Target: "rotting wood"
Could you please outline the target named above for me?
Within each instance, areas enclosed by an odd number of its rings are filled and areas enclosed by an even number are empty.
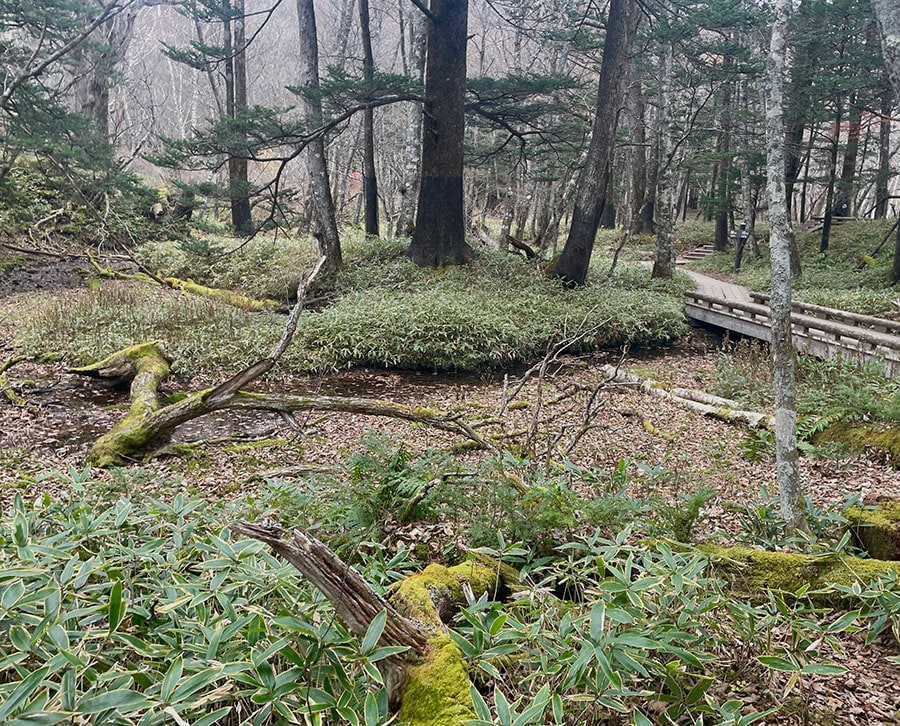
[[[608,382],[634,385],[650,395],[670,400],[697,412],[731,423],[740,423],[755,428],[771,429],[774,423],[773,417],[761,413],[739,409],[735,402],[696,390],[679,388],[668,388],[661,382],[641,377],[610,365],[604,365],[600,368],[608,378]]]
[[[476,716],[469,689],[471,684],[462,652],[445,633],[442,620],[466,602],[467,593],[475,599],[485,594],[496,597],[502,588],[515,580],[515,573],[498,563],[471,561],[452,567],[434,564],[394,585],[385,599],[379,596],[356,570],[345,563],[322,542],[296,529],[289,535],[279,527],[243,523],[230,526],[233,532],[264,542],[278,555],[298,569],[331,603],[338,617],[357,638],[364,638],[374,618],[384,611],[386,618],[379,645],[408,647],[407,651],[378,661],[392,705],[397,711],[397,718],[414,726],[455,726]]]

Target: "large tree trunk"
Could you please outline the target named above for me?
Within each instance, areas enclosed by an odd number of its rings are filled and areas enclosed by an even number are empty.
[[[428,267],[463,264],[471,255],[465,240],[463,189],[463,145],[465,125],[465,100],[468,0],[431,0],[428,20],[425,79],[425,102],[422,147],[422,170],[417,209],[417,220],[407,255],[418,265]]]
[[[363,111],[363,183],[364,205],[364,227],[366,235],[379,236],[378,210],[378,194],[375,164],[374,119],[374,110],[370,107]],[[359,12],[363,54],[363,61],[364,79],[370,83],[374,77],[374,62],[371,38],[371,30],[369,14],[369,0],[359,0]]]
[[[309,172],[309,189],[316,226],[314,232],[319,244],[320,251],[325,260],[325,272],[331,272],[342,266],[342,255],[333,199],[331,194],[324,140],[319,136],[309,142],[306,152]],[[319,94],[319,64],[316,19],[313,0],[297,0],[298,23],[300,35],[299,51],[300,63],[299,75],[300,105],[312,128],[322,122],[322,104]]]
[[[801,503],[796,432],[795,350],[793,345],[791,326],[791,299],[790,230],[784,185],[785,173],[785,140],[783,114],[783,81],[786,51],[786,33],[790,18],[792,0],[777,0],[767,63],[767,81],[765,89],[766,148],[769,206],[772,289],[770,302],[771,312],[771,346],[773,357],[775,397],[775,440],[777,473],[782,515],[791,531],[804,526],[805,521]]]
[[[652,189],[648,190],[647,181],[647,144],[645,120],[645,107],[640,79],[633,78],[627,93],[627,108],[630,131],[630,141],[629,156],[630,160],[629,193],[629,229],[632,234],[639,234],[652,231],[652,216],[649,226],[643,212],[648,195],[653,193]]]
[[[596,108],[588,154],[580,175],[568,238],[562,252],[553,269],[553,274],[568,284],[581,285],[585,282],[594,242],[605,201],[619,111],[624,98],[625,84],[628,74],[623,71],[627,64],[633,39],[641,17],[635,0],[611,0],[607,23],[598,88]]]

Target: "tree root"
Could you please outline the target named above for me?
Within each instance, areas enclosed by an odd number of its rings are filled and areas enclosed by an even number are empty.
[[[378,646],[404,646],[408,651],[382,660],[379,664],[391,702],[399,711],[397,718],[414,726],[455,726],[476,716],[469,691],[470,683],[463,655],[453,641],[444,633],[442,620],[466,602],[466,595],[477,598],[486,593],[495,596],[505,583],[514,579],[508,568],[471,561],[450,568],[435,564],[399,583],[382,599],[358,573],[318,540],[300,531],[294,531],[289,540],[280,528],[238,523],[230,528],[235,532],[264,542],[302,573],[331,603],[338,617],[357,638],[364,638],[374,618],[383,612],[387,615]]]
[[[774,418],[762,413],[739,409],[734,401],[696,390],[675,387],[669,388],[661,382],[641,377],[610,365],[604,365],[600,368],[608,377],[608,382],[621,383],[635,385],[648,394],[675,402],[697,412],[731,423],[740,423],[753,428],[773,429],[774,425]]]

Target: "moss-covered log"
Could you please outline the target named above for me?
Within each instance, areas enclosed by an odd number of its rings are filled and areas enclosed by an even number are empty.
[[[354,569],[344,563],[322,543],[302,532],[295,531],[288,540],[280,529],[249,524],[239,524],[232,527],[234,531],[269,544],[275,552],[293,565],[323,593],[350,631],[359,638],[364,637],[373,619],[383,610],[386,614],[385,626],[379,645],[410,647],[405,655],[389,659],[382,669],[392,702],[398,709],[397,719],[413,726],[456,726],[476,716],[470,693],[470,682],[464,657],[458,647],[443,631],[443,621],[466,602],[466,588],[476,598],[486,593],[496,596],[516,575],[508,567],[473,560],[453,567],[431,564],[420,573],[410,576],[390,589],[386,599],[379,596]]]
[[[770,590],[796,593],[802,587],[808,587],[807,595],[824,604],[839,602],[847,598],[834,587],[851,587],[856,583],[865,585],[890,571],[900,574],[900,562],[846,556],[834,554],[824,556],[782,552],[773,552],[740,547],[726,548],[704,546],[699,549],[709,555],[714,571],[728,581],[736,592],[753,597]]]
[[[486,448],[493,447],[460,418],[431,408],[409,406],[385,400],[354,397],[252,393],[239,390],[224,398],[215,396],[217,388],[190,393],[174,403],[162,407],[158,405],[157,388],[168,368],[162,355],[146,354],[153,344],[145,344],[120,351],[107,359],[123,360],[130,351],[135,357],[132,363],[120,369],[128,377],[133,377],[131,388],[132,405],[127,415],[93,444],[88,454],[88,463],[100,467],[123,465],[140,459],[153,447],[166,443],[179,425],[212,412],[226,410],[258,410],[290,415],[308,411],[322,411],[394,418],[425,425],[464,436]],[[87,368],[74,371],[88,373]]]
[[[900,560],[900,501],[884,501],[874,508],[851,507],[846,513],[850,530],[859,545],[867,551],[870,557],[888,560]]]
[[[143,272],[131,273],[124,273],[111,268],[102,266],[91,255],[90,260],[95,270],[100,277],[115,279],[135,281],[152,284],[158,284],[190,294],[210,299],[246,311],[255,312],[280,309],[285,307],[282,303],[268,298],[258,299],[249,297],[228,289],[208,287],[195,282],[191,279],[184,279],[173,277],[160,277]]]

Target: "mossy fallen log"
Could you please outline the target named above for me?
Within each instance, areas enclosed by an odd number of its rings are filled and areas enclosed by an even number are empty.
[[[252,298],[228,289],[210,287],[197,283],[191,279],[183,279],[175,277],[160,277],[143,272],[131,273],[124,273],[108,267],[101,266],[94,257],[90,256],[91,263],[98,275],[106,278],[135,281],[152,284],[158,284],[190,294],[209,299],[249,312],[283,309],[285,306],[277,301],[265,298],[261,299]]]
[[[849,528],[859,545],[866,550],[870,557],[888,560],[900,560],[900,501],[884,501],[874,508],[852,507],[845,512]]]
[[[714,572],[725,579],[736,592],[753,598],[767,591],[779,591],[787,593],[797,593],[802,587],[807,589],[806,595],[815,601],[825,604],[834,604],[848,598],[835,588],[850,587],[857,583],[864,586],[891,571],[900,574],[900,562],[847,556],[835,554],[821,555],[768,551],[739,547],[726,548],[710,546],[703,546],[698,549],[708,555]]]
[[[159,341],[143,343],[123,349],[92,365],[73,369],[75,373],[131,380],[131,407],[127,415],[92,445],[87,457],[88,463],[100,467],[122,465],[140,459],[153,445],[166,444],[174,430],[181,424],[212,412],[230,409],[261,410],[275,412],[290,420],[295,413],[314,410],[388,417],[425,425],[462,435],[486,449],[496,451],[495,447],[458,416],[430,408],[409,406],[384,400],[353,397],[249,393],[241,389],[271,370],[287,348],[295,332],[308,290],[323,267],[324,257],[298,290],[297,301],[288,316],[282,336],[269,355],[235,374],[216,387],[183,395],[171,404],[160,406],[158,388],[169,372],[169,362]]]
[[[434,564],[390,588],[384,599],[378,595],[353,568],[343,562],[321,542],[302,532],[294,531],[289,539],[280,528],[238,523],[231,527],[235,532],[264,542],[301,572],[329,600],[338,616],[357,638],[364,638],[373,619],[383,611],[387,615],[379,646],[408,646],[408,652],[381,661],[381,670],[399,721],[415,726],[455,726],[477,717],[470,693],[470,680],[462,651],[444,632],[443,620],[466,602],[466,588],[477,598],[486,593],[495,596],[516,577],[512,569],[495,563],[471,561],[452,567]]]

